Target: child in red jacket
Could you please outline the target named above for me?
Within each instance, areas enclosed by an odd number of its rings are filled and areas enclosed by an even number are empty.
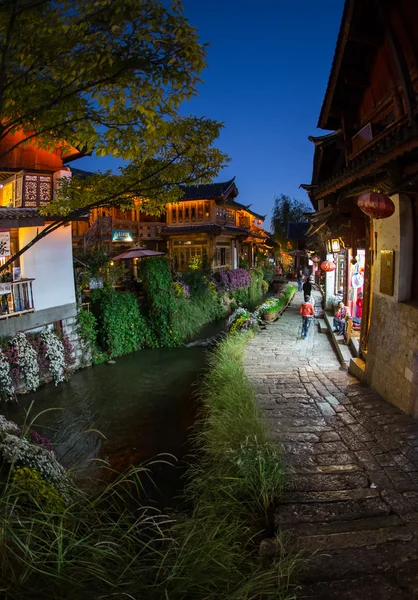
[[[301,305],[299,311],[302,317],[302,335],[303,339],[306,339],[311,321],[315,313],[314,308],[310,301],[310,297],[305,295],[305,300]]]

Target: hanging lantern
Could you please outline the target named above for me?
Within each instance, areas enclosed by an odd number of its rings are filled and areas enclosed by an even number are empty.
[[[321,268],[323,271],[330,272],[334,271],[336,268],[335,262],[328,260],[321,263]]]
[[[392,216],[395,211],[395,206],[391,199],[386,195],[372,191],[360,195],[357,201],[358,206],[365,214],[374,219],[382,219]]]

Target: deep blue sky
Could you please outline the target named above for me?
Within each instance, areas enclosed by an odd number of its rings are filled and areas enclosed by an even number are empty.
[[[269,225],[274,196],[281,193],[307,200],[305,190],[298,189],[300,183],[309,183],[311,179],[313,146],[306,137],[318,132],[316,126],[330,70],[343,8],[344,0],[184,0],[185,14],[199,31],[201,42],[209,42],[207,68],[203,73],[204,84],[199,87],[199,96],[186,105],[183,112],[209,117],[224,122],[225,126],[218,144],[233,160],[217,179],[223,181],[235,176],[239,192],[238,200],[245,204],[252,203],[253,209],[263,214],[268,213],[265,225]],[[111,159],[98,159],[93,157],[74,162],[74,167],[105,170],[117,164]]]

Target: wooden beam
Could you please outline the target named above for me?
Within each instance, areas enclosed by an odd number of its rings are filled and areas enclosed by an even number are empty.
[[[401,84],[409,123],[411,126],[414,122],[415,95],[412,84],[407,63],[401,46],[391,20],[391,16],[387,6],[382,4],[379,0],[375,0],[378,13],[384,26],[385,33],[387,37],[391,51],[392,58],[396,68],[397,75]]]
[[[349,36],[348,41],[353,43],[359,45],[365,46],[373,48],[377,48],[380,46],[381,42],[376,34],[369,33],[365,32],[360,32],[352,31]]]

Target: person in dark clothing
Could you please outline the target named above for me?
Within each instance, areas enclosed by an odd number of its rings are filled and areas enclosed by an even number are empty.
[[[306,278],[306,279],[302,287],[304,295],[304,296],[308,296],[311,297],[312,285],[309,278]]]

